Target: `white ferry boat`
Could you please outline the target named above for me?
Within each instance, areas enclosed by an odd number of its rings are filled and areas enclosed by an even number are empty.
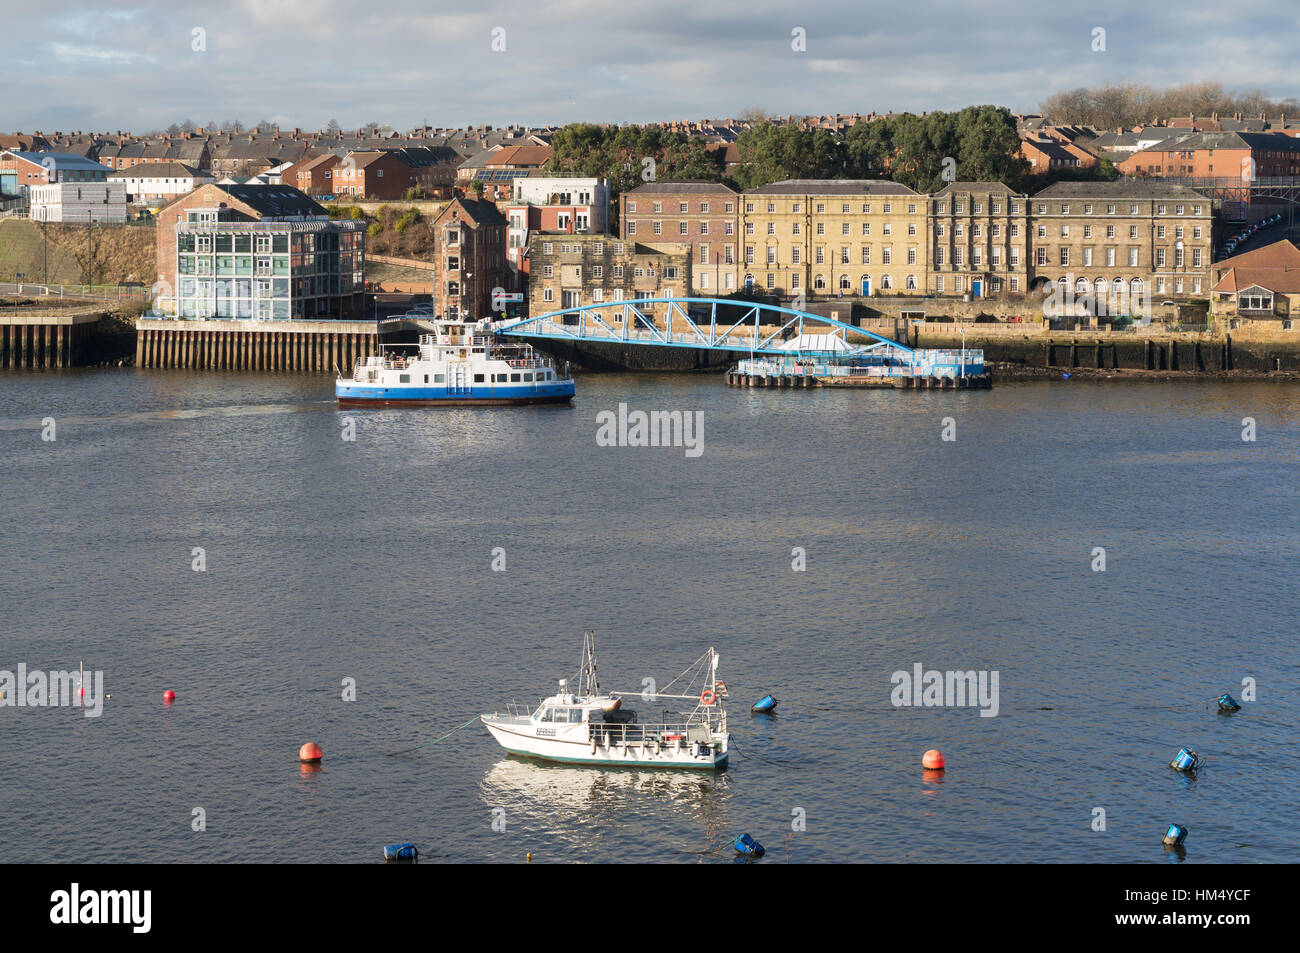
[[[336,381],[336,396],[340,406],[436,405],[441,406],[565,403],[573,398],[575,390],[573,378],[559,373],[550,359],[538,357],[528,343],[495,343],[486,323],[481,324],[437,319],[434,333],[420,335],[417,355],[391,353],[369,356],[357,362],[350,379],[340,376]]]
[[[560,680],[558,693],[543,699],[535,709],[483,714],[480,719],[495,739],[511,754],[562,763],[643,768],[716,769],[725,767],[730,751],[724,706],[725,686],[717,680],[718,654],[712,648],[660,692],[648,697],[639,692],[602,692],[596,679],[594,633],[586,633],[576,692],[570,690],[567,680]],[[626,702],[636,698],[661,709],[658,716],[645,721]],[[686,694],[668,692],[677,684],[686,690]],[[677,712],[669,711],[661,702],[677,706]]]

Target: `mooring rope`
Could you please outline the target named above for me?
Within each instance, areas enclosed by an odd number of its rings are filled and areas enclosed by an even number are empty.
[[[394,752],[390,752],[388,756],[393,756],[412,751],[440,742],[449,737],[456,732],[480,720],[481,716],[476,715],[464,724],[453,729],[441,737],[432,740],[409,748]]]

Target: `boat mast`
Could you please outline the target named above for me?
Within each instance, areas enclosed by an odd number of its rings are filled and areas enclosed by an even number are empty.
[[[578,679],[579,696],[600,696],[600,691],[596,671],[595,648],[595,632],[590,630],[584,633],[584,646]]]

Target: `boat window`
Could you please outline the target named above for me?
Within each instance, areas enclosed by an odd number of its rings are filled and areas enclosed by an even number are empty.
[[[434,383],[444,383],[445,379],[445,374],[435,374],[434,377]]]
[[[484,383],[484,374],[474,374],[474,383]]]
[[[553,710],[548,708],[542,711],[537,721],[546,722],[551,722],[554,720],[553,715]]]
[[[427,375],[424,375],[424,383],[429,383],[429,375],[425,374]]]
[[[399,383],[410,383],[410,374],[400,374],[399,377]]]
[[[534,379],[532,373],[525,373],[523,376],[523,380],[526,382],[530,382]]]
[[[520,382],[521,378],[519,373],[511,373],[510,378],[511,382]]]

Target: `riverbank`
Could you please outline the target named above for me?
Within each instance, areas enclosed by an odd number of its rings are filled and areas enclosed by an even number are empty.
[[[1069,368],[1036,366],[1004,362],[985,362],[995,383],[1023,381],[1071,381],[1075,380],[1125,382],[1180,382],[1195,381],[1275,383],[1300,384],[1300,371],[1263,371],[1241,370],[1208,372],[1080,367]]]

